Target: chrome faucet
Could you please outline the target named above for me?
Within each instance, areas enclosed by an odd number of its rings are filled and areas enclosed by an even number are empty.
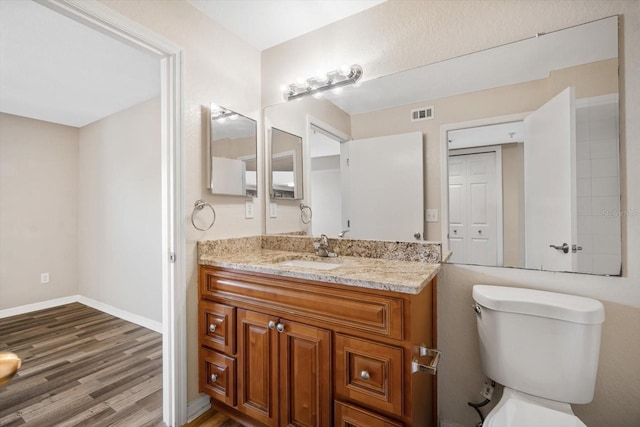
[[[344,230],[338,234],[338,237],[343,238],[346,233],[350,231],[349,229],[346,229]]]
[[[330,251],[328,238],[325,234],[321,234],[319,242],[314,242],[313,245],[316,250],[316,255],[320,257],[337,257],[336,253]]]

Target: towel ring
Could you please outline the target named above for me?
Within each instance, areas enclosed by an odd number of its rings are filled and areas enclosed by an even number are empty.
[[[194,208],[191,215],[191,221],[193,226],[198,230],[202,231],[206,231],[210,229],[214,224],[216,220],[216,213],[214,209],[210,204],[205,202],[202,200],[197,200],[194,205]],[[205,228],[201,228],[196,225],[194,221],[194,216],[197,211],[201,211],[205,206],[210,208],[213,214],[213,218],[210,224]]]
[[[301,203],[300,206],[301,216],[301,220],[304,224],[308,224],[311,222],[312,216],[312,210],[310,206],[305,205]],[[308,210],[308,218],[305,222],[305,216],[303,211]]]

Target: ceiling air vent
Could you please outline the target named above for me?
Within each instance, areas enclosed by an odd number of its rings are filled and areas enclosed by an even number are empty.
[[[432,106],[428,106],[430,107],[425,107],[417,109],[412,110],[411,113],[411,121],[416,122],[414,121],[419,121],[433,119],[434,117],[434,107]]]

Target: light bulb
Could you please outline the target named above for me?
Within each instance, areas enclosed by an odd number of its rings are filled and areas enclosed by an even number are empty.
[[[238,114],[233,114],[227,118],[231,119],[229,120],[234,120],[238,119],[239,115],[238,117]]]
[[[342,64],[339,68],[338,71],[340,75],[347,77],[351,72],[351,66],[350,66],[346,64]]]

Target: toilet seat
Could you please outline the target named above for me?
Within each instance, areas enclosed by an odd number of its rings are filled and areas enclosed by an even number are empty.
[[[483,427],[587,427],[584,423],[574,415],[569,404],[545,399],[525,394],[509,388],[505,387],[502,398],[496,406],[489,414],[483,423]]]

